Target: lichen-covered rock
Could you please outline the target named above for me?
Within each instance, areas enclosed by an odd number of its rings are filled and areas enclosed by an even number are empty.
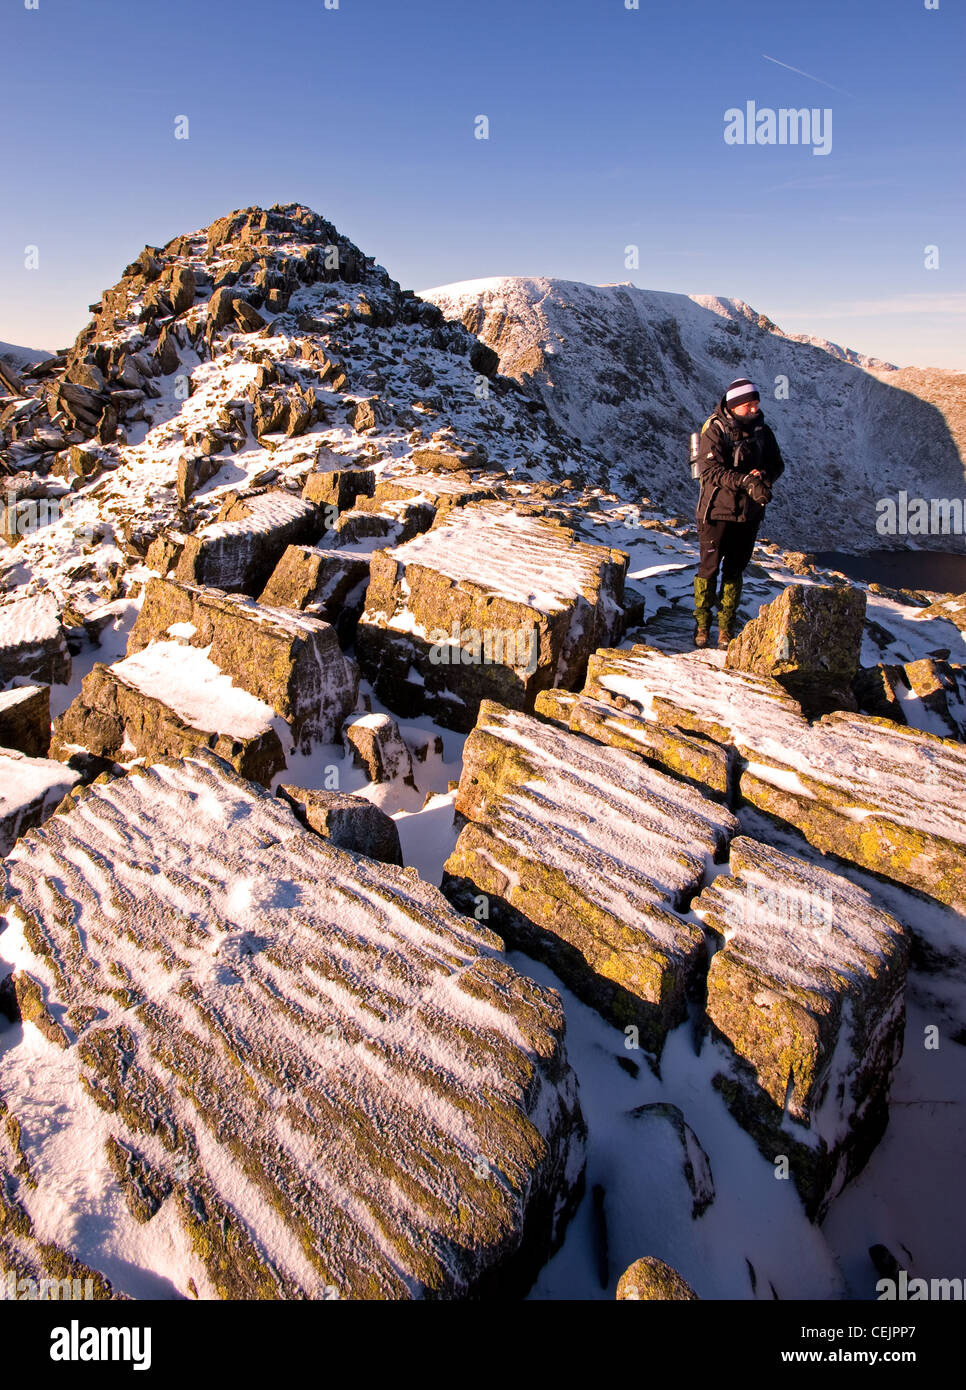
[[[922,728],[927,720],[932,724],[934,732],[957,739],[964,737],[966,730],[964,723],[964,694],[954,669],[948,661],[930,657],[906,663],[901,669],[910,697],[910,708],[920,717],[910,720]],[[905,722],[904,718],[896,722]]]
[[[64,683],[70,681],[71,661],[56,600],[51,593],[20,599],[0,606],[0,686],[20,678],[45,684]]]
[[[144,562],[146,567],[165,577],[175,569],[187,538],[182,532],[161,532],[148,546]]]
[[[364,797],[340,792],[302,788],[284,784],[278,787],[277,794],[287,800],[302,823],[340,849],[363,854],[372,859],[401,866],[403,862],[398,831],[391,817]]]
[[[413,449],[412,462],[417,471],[436,472],[464,472],[469,469],[485,466],[485,459],[474,450],[434,446]]]
[[[315,470],[307,475],[302,491],[302,497],[315,505],[334,508],[339,513],[352,507],[359,496],[372,496],[375,483],[375,475],[368,469]]]
[[[679,733],[694,734],[738,755],[739,797],[779,821],[796,827],[816,847],[952,905],[966,898],[966,825],[959,810],[966,792],[966,751],[961,743],[875,717],[835,711],[810,724],[795,701],[774,680],[716,666],[712,655],[670,656],[644,647],[633,652],[602,651],[590,660],[586,694],[608,702],[619,696],[638,714],[676,738]]]
[[[622,596],[627,557],[623,552],[578,542],[570,529],[540,517],[523,515],[498,502],[453,509],[424,535],[390,552],[378,552],[372,556],[366,606],[356,635],[359,663],[382,702],[406,718],[428,710],[443,725],[466,732],[473,726],[481,700],[490,697],[511,708],[532,709],[538,691],[554,686],[574,686],[582,679],[589,654],[601,643],[615,639],[623,623]]]
[[[333,625],[343,646],[351,641],[364,606],[369,579],[370,555],[344,550],[323,549],[318,547],[291,546],[284,553],[259,598],[260,604],[304,611]]]
[[[46,686],[20,686],[0,693],[0,747],[18,750],[30,757],[47,757],[50,740],[50,688]]]
[[[598,700],[582,693],[575,700],[569,712],[568,728],[601,742],[636,753],[650,763],[706,790],[717,799],[730,800],[734,792],[736,759],[733,750],[679,729],[667,729],[636,712],[618,694],[607,700]]]
[[[275,491],[235,500],[227,519],[216,521],[187,536],[175,572],[175,577],[183,582],[208,585],[230,591],[241,591],[254,595],[262,590],[279,559],[289,544],[312,544],[318,539],[321,529],[318,510],[314,505],[290,493]]]
[[[171,759],[81,791],[72,807],[23,840],[3,865],[1,941],[17,944],[17,977],[29,973],[40,991],[38,1016],[60,1019],[62,1047],[26,1022],[24,1043],[6,1048],[0,1061],[0,1089],[37,1185],[21,1178],[16,1197],[25,1215],[16,1232],[26,1252],[50,1240],[97,1272],[109,1266],[120,1293],[151,1273],[185,1297],[393,1299],[520,1295],[557,1243],[580,1194],[585,1133],[565,1046],[560,998],[510,969],[491,931],[454,913],[439,893],[411,872],[346,854],[299,825],[290,809],[206,754],[185,761]],[[73,1220],[78,1164],[96,1221]],[[46,1124],[53,1091],[60,1097],[56,1126]],[[10,1123],[0,1141],[10,1150]]]
[[[747,624],[729,646],[725,663],[726,667],[775,678],[811,711],[819,713],[836,708],[855,709],[851,686],[859,665],[866,606],[865,592],[849,586],[794,585],[787,586],[775,601],[761,608],[757,617]]]
[[[962,630],[966,631],[966,593],[958,595],[953,595],[939,599],[924,608],[915,615],[916,619],[920,621],[927,621],[934,618],[945,619],[953,623]]]
[[[534,713],[543,718],[569,730],[571,714],[579,697],[575,693],[555,687],[538,692],[534,704]]]
[[[344,727],[345,742],[352,748],[357,765],[364,767],[370,780],[377,783],[399,781],[411,787],[415,786],[410,752],[401,735],[396,721],[384,713],[370,713],[356,716]]]
[[[265,702],[290,726],[294,740],[308,753],[312,741],[336,742],[344,721],[356,706],[359,678],[355,662],[341,652],[335,629],[316,616],[264,605],[242,595],[222,593],[168,579],[152,579],[147,586],[140,612],[128,639],[128,656],[141,651],[151,643],[173,637],[208,651],[208,658],[240,689]]]
[[[83,681],[80,693],[54,724],[51,755],[65,761],[80,749],[121,763],[138,757],[151,761],[171,755],[188,755],[206,747],[225,759],[242,775],[267,786],[286,763],[271,707],[237,686],[198,649],[174,641],[157,642],[111,666],[97,663]]]
[[[719,875],[693,902],[692,909],[724,942],[710,962],[706,1010],[716,1033],[733,1048],[734,1066],[715,1079],[730,1107],[769,1159],[785,1154],[809,1215],[819,1220],[843,1184],[863,1166],[886,1126],[889,1083],[902,1049],[908,941],[899,922],[877,907],[869,894],[842,877],[755,840],[740,836],[730,844],[731,875]]]
[[[699,1301],[698,1296],[687,1282],[670,1266],[656,1257],[644,1257],[635,1261],[622,1275],[617,1286],[616,1297],[617,1301]]]
[[[0,746],[0,858],[7,854],[19,837],[29,829],[38,825],[54,811],[63,798],[79,780],[79,774],[59,761],[42,757],[31,757],[15,748]]]
[[[430,502],[439,516],[455,508],[477,502],[495,499],[496,495],[491,488],[474,483],[468,475],[464,477],[453,475],[427,473],[423,474],[401,475],[380,479],[375,488],[374,500],[378,502],[389,500],[418,500]]]
[[[620,750],[599,745],[533,717],[485,702],[466,746],[455,808],[468,819],[445,866],[443,891],[470,916],[484,905],[492,925],[512,944],[547,962],[574,991],[618,1026],[638,1028],[641,1048],[659,1055],[667,1032],[684,1018],[686,994],[700,976],[705,962],[705,938],[696,924],[673,915],[702,883],[707,867],[738,827],[732,813]]]
[[[373,498],[357,497],[354,508],[340,514],[333,525],[327,530],[324,543],[333,546],[358,546],[368,544],[370,549],[397,546],[430,529],[435,518],[435,510],[429,502],[415,500],[377,501]]]

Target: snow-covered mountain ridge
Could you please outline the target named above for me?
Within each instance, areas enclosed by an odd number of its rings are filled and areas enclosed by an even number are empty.
[[[912,497],[963,498],[966,494],[966,374],[904,369],[818,339],[784,333],[740,299],[651,291],[621,284],[598,286],[541,277],[503,277],[456,283],[420,292],[452,318],[457,318],[499,353],[500,369],[538,391],[558,425],[607,458],[611,488],[630,498],[644,494],[668,512],[692,516],[696,497],[688,465],[688,443],[734,377],[749,376],[760,388],[764,415],[774,429],[787,466],[761,533],[798,549],[863,551],[908,543],[907,538],[880,535],[876,502],[904,490]],[[962,534],[917,537],[923,548],[966,550]]]

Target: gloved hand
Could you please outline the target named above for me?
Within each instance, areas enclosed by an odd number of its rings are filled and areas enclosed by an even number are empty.
[[[757,473],[751,473],[744,476],[741,487],[753,501],[763,506],[767,505],[772,499],[772,492],[770,484],[765,477]]]

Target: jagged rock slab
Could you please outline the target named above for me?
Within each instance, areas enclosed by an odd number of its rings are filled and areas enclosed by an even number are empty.
[[[311,614],[333,625],[343,646],[351,643],[364,606],[369,580],[370,556],[343,549],[336,550],[314,547],[292,546],[287,548],[258,599],[262,605],[293,608]]]
[[[18,750],[30,757],[47,757],[50,740],[50,686],[30,686],[15,687],[8,691],[0,692],[0,747]]]
[[[740,711],[743,715],[741,729],[757,728],[765,739],[775,733],[767,747],[777,755],[785,742],[799,740],[808,726],[798,703],[774,680],[742,673],[723,673],[713,658],[675,657],[638,643],[632,652],[615,649],[597,651],[589,660],[585,687],[571,715],[583,732],[600,740],[628,748],[639,743],[641,755],[668,771],[704,786],[712,794],[732,800],[737,792],[738,761],[735,755],[738,744],[732,727]]]
[[[179,1293],[228,1298],[399,1299],[521,1293],[553,1247],[581,1191],[584,1130],[565,1046],[560,998],[510,969],[489,929],[461,917],[414,873],[347,855],[301,827],[288,808],[205,755],[163,762],[82,790],[70,812],[55,816],[7,859],[2,887],[5,954],[18,962],[15,980],[23,1010],[42,1034],[0,1059],[0,1085],[38,1184],[19,1189],[39,1239],[57,1239],[96,1270],[125,1250],[124,1264],[168,1279]],[[68,1224],[80,1154],[91,1221]],[[46,1128],[37,1086],[59,1100],[57,1126]]]
[[[397,476],[380,479],[375,488],[374,500],[378,502],[389,500],[417,500],[428,501],[435,508],[437,515],[442,515],[454,508],[481,501],[494,500],[496,495],[491,488],[474,483],[470,477],[461,478],[452,475],[428,473]]]
[[[18,749],[0,746],[0,857],[5,856],[20,836],[46,819],[79,779],[79,774],[55,759],[28,756]]]
[[[705,965],[705,938],[696,924],[674,915],[700,886],[708,867],[738,827],[732,812],[622,751],[598,745],[533,717],[486,701],[467,743],[455,808],[468,819],[445,866],[443,890],[470,915],[485,901],[494,927],[514,945],[548,962],[574,991],[619,1026],[636,1026],[644,1050],[659,1055],[667,1032],[684,1018],[686,995]]]
[[[696,735],[689,735],[678,729],[670,730],[621,705],[626,703],[616,694],[611,701],[601,701],[581,693],[575,700],[569,711],[567,727],[603,743],[637,753],[649,763],[681,777],[719,799],[729,800],[734,794],[737,760],[732,749]]]
[[[338,513],[352,507],[359,496],[372,496],[376,477],[370,469],[340,469],[336,470],[315,470],[307,475],[302,491],[303,498],[315,505],[332,508]]]
[[[339,792],[304,788],[289,784],[279,786],[277,793],[290,804],[301,822],[339,848],[391,864],[403,866],[399,835],[394,820],[380,808],[362,796]]]
[[[859,667],[866,608],[866,593],[850,586],[792,585],[787,586],[775,600],[764,606],[728,646],[725,667],[774,678],[812,712],[822,713],[834,708],[856,708],[850,687]]]
[[[174,573],[177,580],[255,595],[263,589],[274,567],[289,544],[311,544],[319,537],[320,525],[318,508],[292,493],[276,491],[236,500],[228,519],[216,521],[187,536]]]
[[[228,762],[242,775],[267,786],[286,765],[282,744],[274,726],[275,714],[269,705],[238,687],[202,651],[177,641],[159,641],[110,666],[98,662],[83,681],[80,693],[54,725],[51,754],[65,761],[80,749],[121,762],[136,758],[152,760],[209,748]]]
[[[402,738],[397,722],[385,713],[366,713],[354,718],[345,725],[344,736],[346,744],[352,748],[356,762],[365,768],[370,781],[378,783],[400,780],[415,788],[410,751]]]
[[[730,844],[731,876],[720,875],[693,901],[693,910],[725,943],[712,959],[708,979],[707,1012],[717,1035],[729,1042],[736,1058],[733,1071],[714,1079],[733,1111],[769,1159],[785,1153],[809,1214],[819,1220],[840,1188],[864,1165],[886,1127],[889,1084],[902,1050],[908,941],[899,922],[877,907],[868,893],[839,876],[755,840],[740,836]]]
[[[586,695],[608,702],[617,696],[670,735],[695,733],[739,754],[739,796],[778,820],[796,827],[814,846],[951,905],[966,899],[966,825],[961,810],[966,789],[966,752],[961,743],[874,717],[837,710],[810,724],[794,700],[774,681],[717,667],[713,657],[669,656],[640,646],[635,652],[601,651],[589,663]]]
[[[814,846],[955,907],[966,900],[966,822],[962,809],[966,795],[966,750],[960,742],[869,716],[835,711],[811,727],[806,741],[779,760],[750,752],[739,783],[742,798],[778,819],[795,825]]]
[[[966,593],[942,598],[929,605],[916,614],[916,620],[926,621],[936,618],[945,619],[953,623],[962,630],[966,632]]]
[[[71,662],[57,604],[52,594],[46,593],[0,605],[0,686],[21,678],[46,684],[65,683],[70,680]]]
[[[481,700],[491,697],[512,708],[532,709],[538,691],[554,686],[573,686],[582,679],[588,655],[602,642],[614,640],[621,629],[623,582],[628,558],[623,552],[578,542],[571,529],[495,502],[461,508],[443,517],[428,533],[392,551],[373,554],[365,609],[357,632],[357,652],[361,667],[383,702],[406,718],[427,710],[445,726],[464,731],[472,729]]]
[[[313,741],[336,742],[343,722],[356,706],[359,678],[356,663],[342,653],[335,630],[320,618],[254,602],[249,598],[159,578],[149,581],[139,615],[129,637],[127,653],[132,656],[153,642],[174,637],[207,651],[210,659],[237,687],[269,705],[291,727],[293,739],[308,753]]]
[[[372,542],[371,549],[400,545],[429,530],[436,516],[434,506],[425,500],[401,499],[396,501],[359,497],[353,509],[340,514],[335,523],[327,532],[323,543],[335,546],[357,546],[366,542]]]

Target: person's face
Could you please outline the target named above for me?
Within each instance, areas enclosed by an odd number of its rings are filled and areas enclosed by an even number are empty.
[[[736,405],[733,409],[733,413],[737,416],[742,417],[751,416],[759,412],[759,402],[755,401],[747,401]]]

